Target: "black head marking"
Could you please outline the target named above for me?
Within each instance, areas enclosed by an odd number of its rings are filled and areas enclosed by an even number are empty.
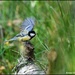
[[[35,31],[31,31],[27,34],[32,38],[36,35]]]

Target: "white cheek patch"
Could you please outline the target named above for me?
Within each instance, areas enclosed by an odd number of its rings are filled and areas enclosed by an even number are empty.
[[[30,36],[35,36],[35,34],[34,33],[30,33]]]

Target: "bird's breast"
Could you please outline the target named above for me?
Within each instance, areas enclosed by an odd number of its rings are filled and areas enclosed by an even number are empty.
[[[31,37],[27,35],[28,36],[20,37],[19,36],[19,41],[25,41],[30,40]]]

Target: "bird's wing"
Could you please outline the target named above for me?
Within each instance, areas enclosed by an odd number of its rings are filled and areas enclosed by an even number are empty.
[[[35,22],[35,19],[32,17],[25,19],[21,26],[21,31],[27,31],[28,32],[32,30],[34,26]]]

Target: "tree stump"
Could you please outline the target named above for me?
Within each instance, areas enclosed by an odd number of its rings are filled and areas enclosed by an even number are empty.
[[[22,54],[20,58],[18,59],[18,63],[13,70],[15,70],[15,74],[45,74],[44,70],[41,70],[41,69],[35,62],[34,49],[33,45],[29,42],[31,41],[26,41],[28,42],[24,42],[24,46],[25,50],[22,50],[21,53]]]

